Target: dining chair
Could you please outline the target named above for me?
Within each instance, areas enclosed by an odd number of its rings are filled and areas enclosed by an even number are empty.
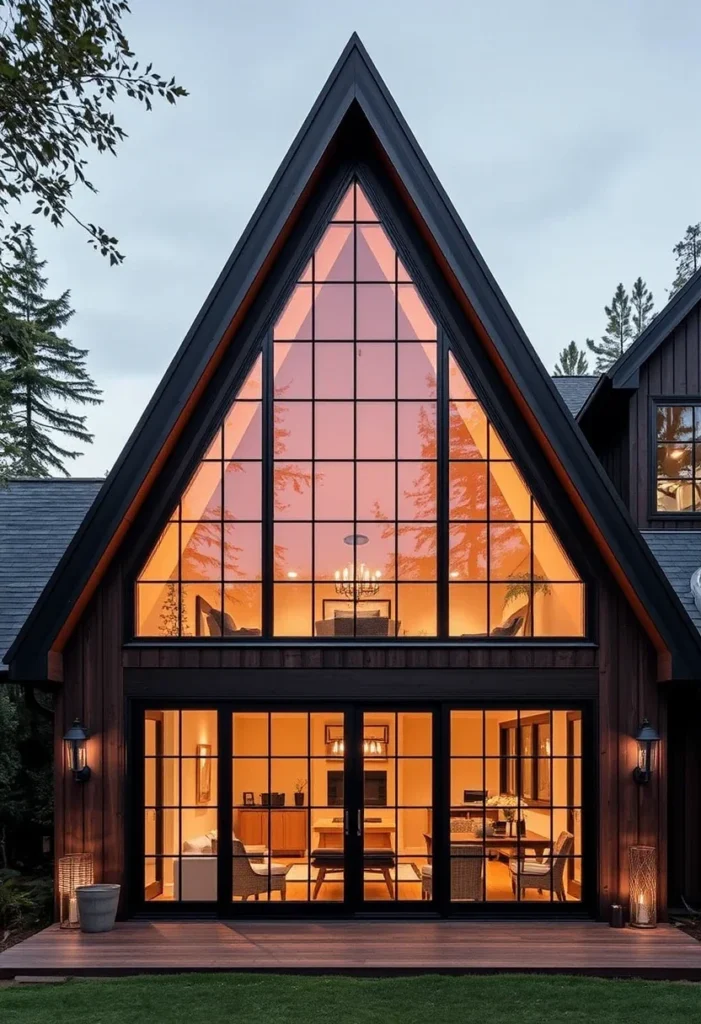
[[[563,830],[558,837],[550,854],[541,860],[526,857],[521,859],[513,858],[508,861],[511,874],[512,893],[522,900],[527,889],[536,888],[541,895],[545,890],[555,895],[559,901],[566,902],[566,895],[564,885],[564,871],[567,861],[573,852],[574,838],[572,834]]]

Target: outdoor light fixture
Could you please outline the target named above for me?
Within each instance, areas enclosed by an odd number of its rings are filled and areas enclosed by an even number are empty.
[[[91,771],[87,763],[87,746],[88,732],[77,717],[63,738],[65,746],[67,767],[74,773],[75,781],[84,782],[90,778]]]
[[[633,777],[637,783],[644,784],[649,782],[655,767],[655,757],[657,744],[661,738],[645,717],[635,738],[638,746],[638,763],[633,772]]]
[[[629,862],[630,926],[640,928],[655,928],[657,921],[656,894],[657,868],[656,848],[649,846],[631,846],[629,852]]]

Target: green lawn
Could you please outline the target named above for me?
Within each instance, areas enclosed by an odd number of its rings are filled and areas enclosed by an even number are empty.
[[[75,980],[63,985],[0,988],[0,1023],[5,1024],[190,1024],[375,1024],[468,1024],[592,1024],[600,1021],[613,1024],[690,1024],[701,1019],[701,985],[679,983],[599,980],[570,977],[495,976],[483,977],[453,977],[432,975],[393,979],[369,979],[283,975],[195,975],[135,977],[118,980]]]

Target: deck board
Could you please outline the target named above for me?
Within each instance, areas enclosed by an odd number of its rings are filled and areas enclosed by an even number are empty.
[[[63,931],[54,925],[0,954],[0,978],[13,977],[17,974],[104,975],[203,971],[300,971],[337,973],[384,974],[420,971],[577,973],[606,976],[701,980],[701,944],[672,926],[664,925],[653,931],[615,930],[596,922],[419,922],[415,921],[329,922],[134,922],[118,923],[113,931],[99,936]]]

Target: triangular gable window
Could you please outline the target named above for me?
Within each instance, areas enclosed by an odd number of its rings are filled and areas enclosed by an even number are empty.
[[[275,325],[266,345],[136,583],[138,636],[252,636],[384,639],[388,638],[582,636],[584,632],[584,587],[486,415],[359,184],[349,187]],[[261,494],[269,491],[272,532],[262,530]],[[263,416],[271,416],[270,453],[262,451]],[[263,410],[261,373],[270,374],[270,409]],[[447,394],[447,415],[439,415],[438,394]],[[269,552],[263,550],[263,534],[271,536]],[[263,622],[264,606],[271,608],[271,622]]]

